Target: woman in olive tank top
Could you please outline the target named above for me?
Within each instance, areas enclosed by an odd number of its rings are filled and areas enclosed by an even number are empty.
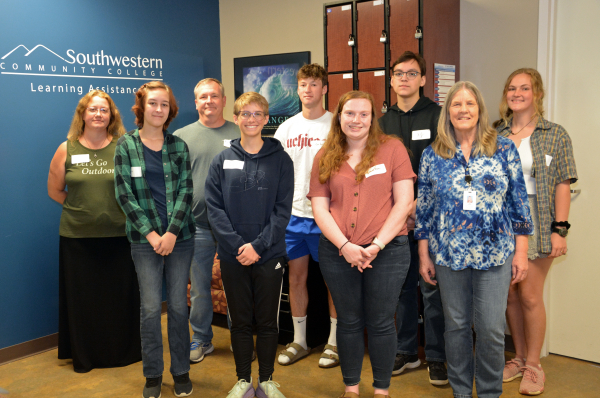
[[[51,162],[48,180],[48,195],[63,206],[59,230],[59,359],[72,359],[75,372],[82,373],[98,368],[125,366],[141,360],[139,288],[125,229],[125,216],[115,198],[114,183],[114,154],[117,141],[125,132],[118,110],[111,98],[104,91],[94,90],[83,96],[76,109],[66,141],[59,146]]]

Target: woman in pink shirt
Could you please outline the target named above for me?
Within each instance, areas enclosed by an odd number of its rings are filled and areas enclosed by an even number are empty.
[[[326,141],[314,160],[308,197],[311,201],[316,222],[322,231],[319,246],[320,267],[338,312],[337,340],[342,374],[346,388],[341,397],[357,398],[364,353],[364,327],[368,329],[368,344],[374,379],[375,398],[387,398],[396,349],[396,333],[394,321],[395,306],[409,267],[410,254],[405,223],[414,199],[413,186],[416,176],[413,172],[407,151],[399,139],[384,134],[376,121],[372,96],[366,92],[352,91],[342,96],[334,112],[331,129]]]

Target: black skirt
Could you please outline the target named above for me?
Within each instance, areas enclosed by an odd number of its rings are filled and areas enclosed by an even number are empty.
[[[131,255],[130,244],[126,237],[92,238],[69,238],[60,236],[59,260],[59,336],[58,359],[72,359],[75,372],[84,373],[96,368],[105,368],[126,366],[141,360],[140,321],[140,296],[137,277]]]

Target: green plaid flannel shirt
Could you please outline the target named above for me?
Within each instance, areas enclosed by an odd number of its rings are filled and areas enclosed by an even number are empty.
[[[119,139],[116,146],[114,163],[115,189],[116,197],[126,216],[126,232],[130,243],[149,243],[145,236],[155,230],[161,237],[165,232],[170,232],[177,236],[177,242],[193,237],[195,230],[195,224],[191,208],[193,193],[193,186],[188,147],[183,140],[166,132],[165,138],[162,149],[163,168],[165,175],[167,214],[169,225],[164,231],[149,186],[145,178],[146,168],[143,152],[143,146],[137,129],[126,134]],[[142,177],[131,177],[131,167],[141,167]]]
[[[559,125],[542,118],[537,124],[530,140],[533,157],[532,175],[536,181],[536,191],[540,224],[540,233],[538,237],[538,246],[542,253],[551,253],[551,224],[555,219],[555,197],[556,185],[569,179],[571,184],[578,180],[571,139],[565,129]],[[499,134],[507,137],[511,132],[512,119],[507,127],[502,123],[498,128]]]

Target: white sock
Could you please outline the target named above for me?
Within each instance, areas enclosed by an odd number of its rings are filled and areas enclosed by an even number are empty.
[[[336,330],[337,332],[337,318],[330,317],[330,333],[327,345],[328,344],[337,347]],[[328,358],[319,358],[319,366],[327,366],[333,364],[335,360]],[[328,349],[323,352],[329,355],[335,354],[335,352],[329,349]]]
[[[307,316],[302,317],[292,317],[293,321],[294,331],[294,338],[293,342],[302,346],[305,350],[307,349],[306,336],[306,322]],[[278,357],[278,362],[281,364],[288,364],[291,360],[288,356],[280,354]],[[292,347],[285,349],[295,356],[297,354],[297,350]]]
[[[329,346],[330,345],[337,346],[336,331],[337,333],[337,318],[334,318],[330,317],[330,333],[328,341]]]

